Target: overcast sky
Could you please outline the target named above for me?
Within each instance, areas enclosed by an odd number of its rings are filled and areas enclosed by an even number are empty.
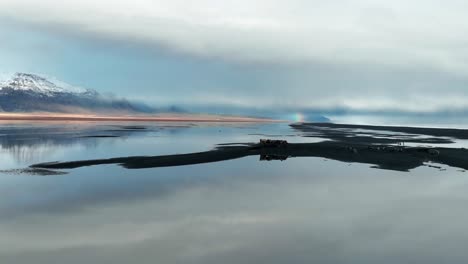
[[[345,108],[361,110],[390,110],[419,112],[468,110],[468,25],[468,2],[459,0],[444,1],[424,0],[405,1],[401,0],[288,0],[242,0],[230,1],[208,0],[187,1],[179,0],[86,0],[76,1],[40,0],[0,0],[0,77],[19,71],[45,74],[72,84],[158,104],[219,104],[266,108],[274,106],[297,108]]]

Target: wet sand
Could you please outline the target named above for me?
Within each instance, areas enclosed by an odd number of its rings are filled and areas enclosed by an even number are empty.
[[[261,161],[283,160],[300,157],[318,157],[345,162],[371,164],[373,168],[401,171],[407,171],[431,163],[439,163],[462,169],[468,170],[468,150],[464,149],[448,148],[408,147],[401,147],[386,145],[348,144],[340,142],[327,141],[316,143],[291,143],[281,147],[264,147],[257,144],[246,144],[242,146],[222,146],[213,150],[203,152],[173,155],[120,157],[118,158],[45,163],[33,165],[30,168],[49,169],[72,169],[89,166],[113,164],[117,164],[128,169],[137,169],[180,166],[217,162],[241,158],[249,156],[258,156]]]
[[[388,126],[383,126],[361,125],[345,124],[323,123],[302,123],[298,124],[292,124],[291,127],[306,132],[315,132],[321,130],[335,130],[340,129],[357,130],[355,129],[365,130],[376,131],[376,133],[380,131],[380,133],[388,131],[402,133],[418,135],[424,135],[438,137],[447,137],[459,139],[468,139],[468,129],[439,128],[421,127]]]
[[[61,121],[88,122],[92,121],[109,122],[234,122],[278,122],[281,120],[275,120],[264,118],[254,118],[249,117],[227,116],[206,115],[184,114],[169,114],[147,115],[104,115],[82,114],[58,114],[44,113],[24,114],[4,113],[0,113],[0,121],[42,121],[46,122]]]
[[[108,159],[103,159],[45,163],[32,165],[31,169],[73,169],[82,167],[109,164],[116,164],[128,169],[137,169],[191,165],[223,161],[251,156],[258,156],[261,161],[284,160],[300,157],[317,157],[344,162],[370,164],[372,168],[400,171],[408,171],[422,166],[426,166],[437,169],[442,169],[442,167],[430,164],[442,164],[468,171],[468,150],[464,148],[455,148],[431,146],[405,146],[403,142],[442,144],[454,142],[449,138],[462,138],[468,134],[468,130],[425,128],[368,126],[329,124],[293,124],[292,127],[297,130],[306,133],[304,136],[319,137],[326,139],[325,141],[316,143],[291,143],[279,146],[267,146],[257,143],[233,143],[221,144],[211,151],[174,155],[120,157]],[[385,133],[381,131],[392,131],[406,133],[413,132],[413,134],[398,135],[389,133]],[[444,137],[421,137],[421,135],[439,135]],[[364,135],[363,129],[372,131]]]

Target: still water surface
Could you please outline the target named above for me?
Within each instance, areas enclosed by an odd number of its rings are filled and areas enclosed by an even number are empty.
[[[261,161],[255,156],[221,162],[175,167],[129,170],[116,165],[95,166],[63,171],[68,174],[49,176],[30,175],[19,170],[35,163],[134,156],[150,156],[208,151],[218,144],[255,142],[262,138],[286,139],[290,142],[317,142],[325,139],[308,137],[284,124],[263,125],[247,124],[130,124],[122,125],[87,123],[83,124],[53,124],[3,123],[0,127],[0,219],[0,263],[114,263],[464,263],[468,262],[468,173],[444,165],[442,170],[422,166],[409,172],[373,169],[367,164],[348,163],[318,158],[294,158],[283,161]]]

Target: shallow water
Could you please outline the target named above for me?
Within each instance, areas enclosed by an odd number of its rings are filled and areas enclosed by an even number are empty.
[[[134,156],[151,156],[209,151],[218,144],[256,142],[261,138],[285,139],[291,142],[319,142],[324,138],[305,137],[303,132],[292,129],[286,124],[257,125],[253,124],[109,124],[83,123],[53,124],[3,123],[0,127],[1,160],[0,167],[0,263],[245,263],[465,263],[468,259],[465,246],[468,241],[468,209],[468,174],[461,169],[440,165],[442,169],[419,167],[408,172],[374,169],[369,164],[349,163],[311,157],[288,159],[284,161],[260,161],[258,155],[220,162],[185,166],[131,170],[115,165],[103,165],[60,171],[68,174],[44,176],[36,175],[20,170],[36,163]],[[467,143],[456,139],[453,145],[462,146]]]

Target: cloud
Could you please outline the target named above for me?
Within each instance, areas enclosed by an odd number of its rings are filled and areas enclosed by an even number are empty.
[[[428,67],[452,73],[465,75],[468,71],[466,42],[468,37],[462,34],[468,27],[468,21],[464,18],[468,8],[460,1],[445,2],[416,0],[409,3],[403,0],[387,1],[382,0],[314,1],[294,0],[290,1],[268,0],[248,0],[226,1],[204,0],[187,2],[182,0],[94,1],[90,0],[72,1],[42,0],[39,6],[34,0],[8,0],[0,2],[0,15],[39,25],[64,26],[68,29],[98,36],[143,42],[149,45],[165,46],[176,51],[203,57],[219,57],[227,60],[257,62],[291,63],[307,61],[344,64],[388,65],[400,67]]]
[[[157,105],[177,104],[192,105],[215,104],[239,107],[280,108],[347,109],[362,111],[391,111],[418,112],[465,111],[468,107],[466,88],[468,81],[468,36],[462,34],[468,27],[468,22],[465,18],[468,8],[461,0],[442,3],[434,0],[424,1],[344,0],[316,1],[243,0],[233,1],[134,0],[68,1],[44,0],[40,2],[29,0],[2,0],[0,4],[0,18],[11,23],[3,23],[0,32],[6,34],[0,49],[2,70],[41,71],[77,85],[144,100]]]

